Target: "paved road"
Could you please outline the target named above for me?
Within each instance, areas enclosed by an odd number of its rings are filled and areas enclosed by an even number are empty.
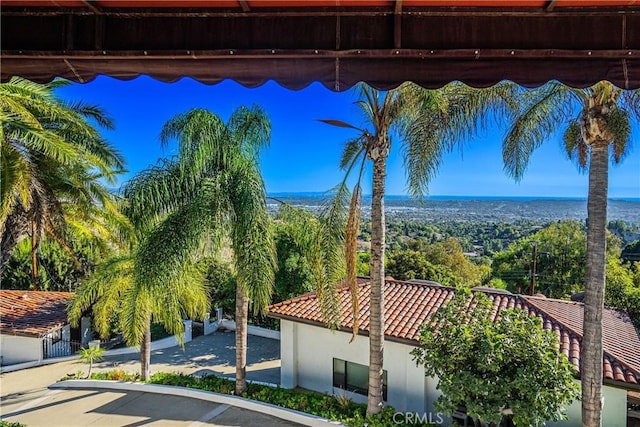
[[[28,402],[11,412],[5,413],[3,407],[3,418],[23,423],[30,427],[53,427],[100,426],[109,427],[150,425],[151,426],[236,426],[253,427],[272,426],[295,427],[300,425],[291,422],[227,405],[207,402],[191,398],[129,391],[123,392],[108,390],[51,390],[39,398]]]
[[[186,344],[184,349],[177,347],[153,351],[151,357],[151,372],[178,372],[186,374],[217,374],[231,377],[235,377],[235,334],[231,332],[215,332],[211,335],[198,337]],[[276,384],[280,384],[280,352],[279,341],[248,335],[247,367],[247,379]],[[104,361],[96,365],[97,371],[111,370],[115,367],[130,372],[140,372],[139,353],[134,354],[105,357]]]
[[[0,415],[24,423],[30,427],[43,426],[134,426],[143,425],[182,426],[195,427],[201,425],[234,426],[297,426],[279,419],[241,409],[193,399],[147,393],[87,390],[50,390],[46,388],[67,374],[86,370],[87,366],[77,361],[68,361],[0,375]],[[182,349],[177,347],[152,352],[151,372],[216,373],[233,377],[235,353],[233,333],[217,332],[209,336],[196,338]],[[254,380],[278,383],[280,374],[279,342],[249,335],[247,377]],[[137,354],[108,357],[94,368],[98,371],[117,368],[136,373],[140,367]]]

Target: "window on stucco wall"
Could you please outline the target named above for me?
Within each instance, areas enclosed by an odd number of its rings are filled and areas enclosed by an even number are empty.
[[[368,395],[368,366],[346,361],[341,359],[333,358],[333,385],[334,387],[364,395]],[[383,370],[383,400],[387,401],[387,371]]]

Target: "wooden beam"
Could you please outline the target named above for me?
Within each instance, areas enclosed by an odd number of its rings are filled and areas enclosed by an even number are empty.
[[[98,5],[97,5],[95,1],[89,0],[82,0],[82,3],[94,13],[97,14],[103,14],[104,12],[102,8]]]
[[[75,16],[71,15],[67,15],[65,20],[64,37],[64,44],[66,51],[70,51],[74,50],[75,28]]]
[[[216,50],[144,51],[116,50],[106,51],[102,50],[88,51],[56,51],[4,50],[0,53],[3,59],[38,59],[43,61],[59,59],[78,60],[106,59],[113,60],[164,60],[168,59],[183,60],[214,59],[266,59],[270,58],[287,59],[301,59],[340,58],[349,59],[412,58],[426,60],[457,59],[466,59],[473,58],[478,60],[507,58],[518,59],[535,59],[539,58],[558,59],[640,59],[640,49],[580,50],[532,49],[523,50],[499,49],[441,49],[437,50],[417,49],[379,49],[339,50],[281,49],[276,50],[268,49],[218,49]]]
[[[151,8],[125,8],[107,7],[99,9],[102,14],[118,17],[144,18],[149,17],[192,17],[196,18],[211,17],[239,18],[246,17],[262,18],[283,17],[322,17],[339,15],[345,17],[364,17],[387,16],[393,14],[393,9],[386,7],[357,8],[341,7],[343,8],[313,7],[270,9],[265,8],[253,9],[249,13],[237,9],[211,8],[194,9],[180,8],[155,9]],[[520,17],[553,16],[617,16],[621,14],[634,14],[640,12],[640,6],[627,6],[611,7],[603,6],[583,8],[577,7],[563,7],[561,11],[554,10],[558,0],[550,0],[544,8],[530,8],[522,7],[518,8],[458,7],[432,7],[428,8],[414,7],[403,7],[403,14],[415,16],[490,17]],[[2,16],[58,16],[67,14],[86,15],[88,10],[81,8],[75,8],[15,7],[2,5]],[[545,10],[552,4],[551,10]]]
[[[243,11],[244,12],[250,12],[251,10],[247,0],[238,0]]]
[[[402,12],[403,0],[396,0],[394,14],[394,48],[400,49],[402,46]]]
[[[95,19],[94,30],[94,49],[99,51],[103,49],[103,45],[105,33],[105,17],[101,15],[97,15],[93,18]]]

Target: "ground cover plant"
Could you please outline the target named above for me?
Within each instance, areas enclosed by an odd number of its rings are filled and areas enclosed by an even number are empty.
[[[397,422],[393,419],[396,412],[393,407],[387,406],[379,413],[365,418],[366,404],[357,404],[350,400],[347,395],[334,396],[300,389],[286,389],[264,385],[249,383],[246,391],[242,393],[242,397],[303,412],[332,420],[341,422],[350,427],[382,427],[392,425],[428,426],[432,424],[418,423],[405,424]],[[233,380],[212,375],[199,378],[183,374],[169,373],[157,373],[152,375],[148,383],[184,387],[225,394],[232,394],[236,385]],[[91,374],[91,379],[98,380],[139,381],[141,377],[137,374],[131,374],[119,370]],[[399,422],[405,417],[396,416]]]

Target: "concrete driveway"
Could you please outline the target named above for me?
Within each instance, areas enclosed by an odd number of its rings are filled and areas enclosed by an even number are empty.
[[[151,352],[151,372],[175,372],[187,374],[215,374],[235,378],[235,332],[230,332],[215,332],[209,335],[198,337],[186,344],[184,350],[178,346]],[[271,339],[249,335],[247,347],[247,379],[274,384],[280,384],[280,350],[279,341]],[[116,368],[131,372],[140,372],[139,353],[131,354],[105,357],[104,361],[95,365],[96,371],[106,371]]]
[[[30,427],[73,427],[80,426],[129,427],[145,425],[158,426],[218,426],[275,427],[279,426],[292,427],[301,425],[268,415],[224,404],[218,404],[187,397],[130,391],[94,390],[51,390],[36,400],[30,402],[11,412],[6,412],[3,406],[3,417],[11,421],[18,421]]]
[[[240,426],[294,426],[299,424],[287,423],[283,420],[243,409],[177,396],[168,396],[130,391],[72,390],[49,390],[48,387],[69,373],[80,371],[86,372],[87,365],[75,360],[7,373],[0,374],[0,414],[3,418],[24,423],[30,427],[39,426],[127,426],[148,425],[187,426],[194,427],[199,425]],[[233,332],[217,332],[208,336],[201,336],[186,344],[184,349],[177,347],[151,352],[151,372],[178,372],[186,374],[200,374],[215,373],[233,378],[235,371],[235,337]],[[247,378],[252,380],[279,384],[280,372],[279,341],[249,335],[248,345]],[[110,356],[95,366],[94,371],[104,371],[116,368],[131,372],[137,372],[141,369],[137,354]]]

